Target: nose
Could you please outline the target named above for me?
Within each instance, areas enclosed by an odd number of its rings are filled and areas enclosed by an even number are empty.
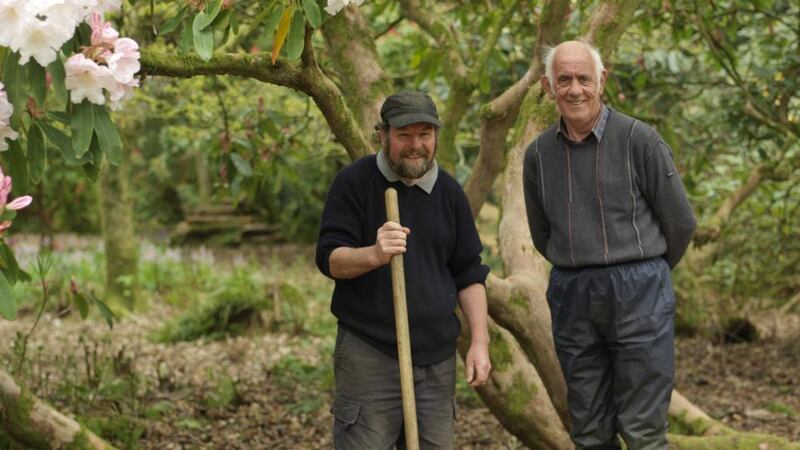
[[[420,147],[421,143],[422,142],[420,138],[416,136],[413,136],[409,137],[408,143],[411,148],[416,149]]]
[[[579,96],[582,92],[580,84],[577,78],[573,78],[570,82],[568,88],[568,95],[573,96]]]

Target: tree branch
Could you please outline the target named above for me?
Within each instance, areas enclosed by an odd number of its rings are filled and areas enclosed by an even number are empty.
[[[183,55],[143,48],[140,52],[141,75],[154,75],[178,78],[188,78],[200,75],[232,75],[259,80],[268,83],[292,88],[303,91],[303,76],[301,68],[297,65],[281,58],[274,67],[270,62],[270,55],[264,53],[252,54],[216,54],[208,61],[204,61],[194,54]]]
[[[460,51],[459,40],[454,31],[450,29],[443,21],[437,19],[433,14],[429,14],[430,8],[422,5],[419,0],[398,0],[405,16],[415,22],[428,34],[436,41],[440,49],[445,53],[445,57],[447,61],[444,67],[444,75],[451,84],[457,79],[467,77],[469,72],[464,60],[466,60]]]
[[[763,164],[758,164],[751,169],[745,182],[735,191],[724,200],[712,217],[697,230],[694,236],[693,241],[696,246],[701,246],[717,239],[725,225],[730,218],[734,210],[748,198],[753,193],[757,190],[763,180],[763,174],[765,167]]]
[[[256,79],[263,82],[296,89],[312,97],[319,108],[337,139],[345,148],[352,159],[357,159],[371,152],[370,146],[338,88],[322,71],[317,64],[311,41],[311,33],[307,31],[300,65],[280,58],[274,66],[270,64],[270,56],[264,53],[254,54],[216,54],[207,62],[194,55],[176,55],[142,48],[140,60],[143,75],[157,75],[180,78],[187,78],[199,75],[221,74]]]
[[[480,150],[471,174],[465,185],[465,189],[473,215],[477,216],[496,178],[502,170],[508,132],[517,119],[522,102],[531,85],[537,81],[541,75],[541,52],[544,47],[555,44],[558,40],[564,25],[570,2],[566,0],[551,0],[545,4],[539,19],[539,30],[529,69],[521,79],[482,109],[480,135]]]

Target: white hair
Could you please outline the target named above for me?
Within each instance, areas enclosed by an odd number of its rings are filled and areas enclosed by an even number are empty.
[[[555,94],[555,87],[553,69],[553,64],[556,52],[557,46],[546,47],[544,56],[545,72],[546,78],[551,89]],[[595,79],[599,89],[601,82],[602,73],[605,68],[603,64],[601,56],[598,50],[588,43],[582,40],[577,40],[585,45],[589,52],[594,63],[595,75]]]

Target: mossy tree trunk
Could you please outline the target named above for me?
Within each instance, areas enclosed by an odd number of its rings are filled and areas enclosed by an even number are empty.
[[[95,450],[110,450],[114,448],[72,419],[60,413],[30,393],[25,387],[20,385],[7,373],[0,369],[0,425],[3,429],[3,433],[16,443],[26,448],[46,450],[53,449]]]
[[[105,253],[106,295],[108,300],[120,304],[129,310],[133,310],[137,304],[138,278],[138,245],[135,232],[132,200],[129,190],[127,171],[127,162],[124,158],[119,167],[106,163],[100,173],[100,193],[102,228],[103,240]]]

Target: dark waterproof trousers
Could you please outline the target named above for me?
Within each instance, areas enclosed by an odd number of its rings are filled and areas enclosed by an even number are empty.
[[[667,432],[668,409],[674,380],[674,324],[675,302],[668,264],[662,257],[642,261],[572,270],[552,268],[547,296],[550,307],[555,345],[568,389],[568,405],[572,421],[571,436],[577,449],[619,449],[618,433],[622,437],[630,450],[668,449]]]

